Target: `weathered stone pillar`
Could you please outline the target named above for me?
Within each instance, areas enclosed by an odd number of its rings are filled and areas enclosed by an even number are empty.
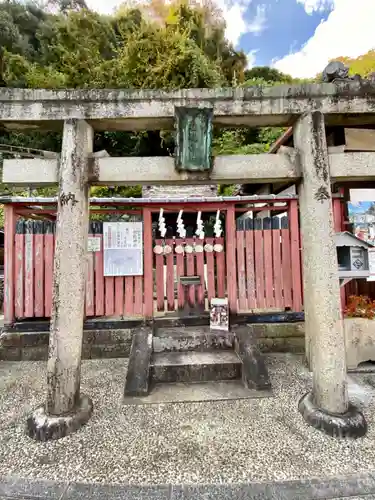
[[[56,240],[54,262],[53,291],[53,306],[51,322],[49,353],[47,368],[47,404],[36,410],[28,420],[28,430],[30,437],[41,440],[56,439],[75,431],[90,418],[93,403],[88,398],[80,395],[80,372],[83,331],[86,271],[87,244],[89,209],[89,174],[88,156],[93,147],[93,129],[85,121],[73,119],[65,121],[59,176],[58,210],[56,228]]]
[[[299,194],[303,258],[304,304],[306,333],[313,376],[313,391],[302,398],[299,404],[299,408],[305,419],[312,425],[332,435],[345,436],[360,436],[366,433],[366,423],[362,414],[348,403],[345,346],[341,308],[337,257],[334,236],[333,216],[328,151],[325,132],[324,116],[319,112],[312,112],[301,117],[294,130],[294,144],[299,154],[302,177],[302,181],[299,187]]]

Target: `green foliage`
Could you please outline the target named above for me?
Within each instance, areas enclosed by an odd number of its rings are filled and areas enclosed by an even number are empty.
[[[372,49],[365,54],[353,59],[348,57],[342,57],[334,59],[339,60],[349,67],[349,71],[350,75],[360,74],[363,78],[368,76],[375,71],[375,49]]]
[[[0,0],[0,83],[9,87],[34,88],[132,88],[168,89],[214,87],[237,85],[275,85],[292,83],[292,78],[272,68],[262,67],[245,70],[247,61],[244,53],[235,49],[225,38],[225,22],[220,11],[208,2],[194,4],[185,0],[148,0],[135,5],[124,4],[113,16],[104,16],[88,9],[85,0],[48,0],[48,5],[54,7],[54,12],[20,0]],[[140,132],[104,132],[95,135],[95,150],[105,150],[112,156],[172,156],[174,149],[173,133],[164,131]],[[213,154],[245,154],[266,152],[283,129],[277,128],[215,130]],[[8,133],[0,130],[0,143],[59,152],[61,148],[61,135],[56,133]],[[92,196],[141,196],[140,186],[114,188],[108,187],[92,187]],[[56,193],[56,187],[35,190],[35,194],[52,195]],[[233,187],[223,186],[220,193],[230,194]]]
[[[254,67],[251,69],[245,71],[245,81],[260,81],[263,85],[264,83],[273,84],[280,84],[293,83],[293,78],[289,75],[285,74],[274,68],[263,66],[261,67]]]

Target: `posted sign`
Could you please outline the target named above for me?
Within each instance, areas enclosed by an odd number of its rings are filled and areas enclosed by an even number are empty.
[[[368,255],[369,267],[370,275],[368,279],[367,277],[367,281],[375,281],[375,247],[373,248],[369,248],[368,251]]]
[[[88,252],[100,252],[101,247],[100,242],[100,237],[88,237]]]
[[[103,229],[104,251],[104,276],[138,276],[143,275],[143,222],[117,222],[115,223],[103,223]]]

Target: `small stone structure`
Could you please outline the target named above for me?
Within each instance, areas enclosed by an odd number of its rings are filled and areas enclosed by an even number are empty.
[[[92,324],[83,333],[82,359],[123,358],[128,358],[130,354],[133,336],[142,325],[141,321],[137,327],[133,326],[128,328],[125,321],[121,328],[99,329],[92,329]],[[250,335],[255,338],[260,351],[264,353],[290,352],[297,353],[305,353],[304,322],[287,323],[264,323],[252,324],[244,322]],[[11,361],[47,361],[48,357],[49,331],[43,331],[27,332],[22,330],[21,324],[19,329],[6,331],[0,337],[0,360]],[[158,349],[158,340],[153,338],[154,348]]]
[[[344,322],[344,326],[346,346],[346,358],[348,370],[353,370],[357,368],[359,364],[368,361],[375,361],[375,321],[367,318],[345,318]]]

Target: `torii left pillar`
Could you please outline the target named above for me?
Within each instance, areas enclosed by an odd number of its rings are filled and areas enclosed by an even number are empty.
[[[89,398],[80,394],[80,375],[84,314],[88,226],[89,214],[89,156],[93,148],[93,130],[89,124],[82,120],[72,119],[64,122],[62,149],[59,174],[59,187],[53,283],[53,304],[50,335],[49,354],[47,368],[47,399],[45,404],[34,411],[27,421],[27,431],[30,437],[42,441],[61,438],[75,431],[89,420],[92,412],[92,403]]]

